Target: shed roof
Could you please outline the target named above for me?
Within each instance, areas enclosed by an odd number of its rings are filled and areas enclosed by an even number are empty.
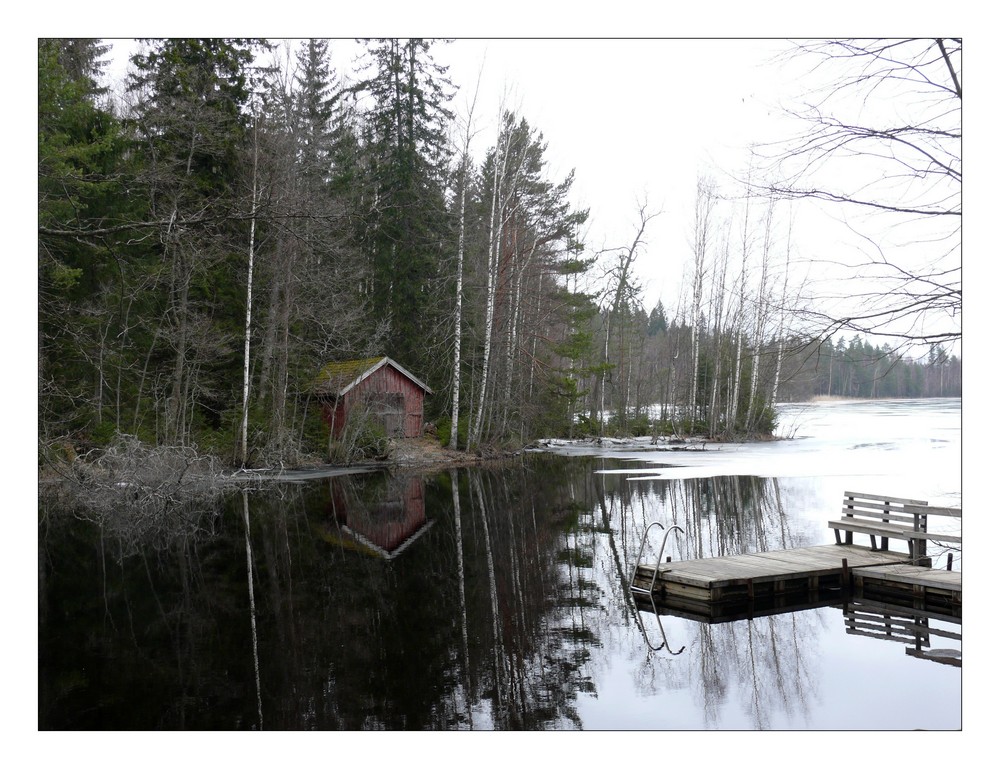
[[[332,362],[325,365],[314,379],[311,388],[316,394],[341,397],[366,378],[382,367],[388,365],[393,367],[427,393],[433,392],[429,387],[399,364],[387,356]]]

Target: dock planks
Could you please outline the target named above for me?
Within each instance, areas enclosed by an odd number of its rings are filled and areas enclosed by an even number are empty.
[[[962,581],[961,572],[936,569],[908,564],[890,565],[864,567],[853,570],[852,578],[855,589],[867,595],[882,595],[897,600],[904,598],[917,601],[919,606],[946,606],[960,612],[962,597]]]
[[[859,568],[854,570],[855,581],[878,579],[912,585],[961,592],[962,586],[961,571],[948,571],[904,564]]]
[[[886,551],[873,551],[867,547],[832,544],[786,550],[662,563],[659,567],[654,592],[664,595],[675,595],[687,598],[707,601],[730,600],[818,587],[824,584],[839,584],[843,574],[844,558],[850,571],[860,567],[887,566],[909,561],[908,555]],[[636,571],[634,588],[648,591],[654,568],[654,564],[641,564]]]

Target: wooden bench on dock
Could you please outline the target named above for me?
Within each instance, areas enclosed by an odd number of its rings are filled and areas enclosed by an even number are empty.
[[[829,522],[829,527],[834,529],[837,544],[852,545],[854,533],[870,536],[872,550],[888,551],[889,540],[905,540],[912,562],[927,560],[927,541],[943,543],[961,544],[961,534],[928,531],[928,517],[933,516],[961,519],[961,509],[930,506],[924,501],[847,491],[844,495],[844,505],[841,518]]]

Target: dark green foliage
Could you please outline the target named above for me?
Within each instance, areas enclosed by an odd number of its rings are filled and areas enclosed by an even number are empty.
[[[658,301],[656,305],[650,314],[646,333],[650,336],[655,336],[659,334],[665,334],[667,330],[666,316],[662,301]]]
[[[135,214],[133,203],[123,193],[130,167],[123,159],[125,145],[120,127],[112,115],[94,101],[98,91],[93,78],[100,69],[96,60],[87,61],[84,54],[99,55],[99,46],[77,46],[66,40],[40,40],[38,48],[38,227],[39,395],[40,436],[85,432],[105,419],[101,390],[121,348],[116,342],[126,321],[123,288],[130,268],[126,258],[132,249],[123,242],[132,233],[117,225]],[[70,70],[63,66],[70,51]]]
[[[430,41],[388,39],[368,42],[365,75],[351,90],[365,96],[370,106],[363,116],[361,150],[363,161],[357,180],[366,193],[357,203],[358,243],[371,260],[371,307],[377,319],[388,323],[387,346],[402,365],[417,368],[436,341],[435,328],[438,324],[436,298],[441,294],[440,267],[452,238],[444,198],[446,126],[451,117],[447,104],[452,92],[444,70],[432,61]]]
[[[439,418],[435,424],[436,433],[442,446],[448,446],[450,441],[451,421],[450,417],[446,415]],[[469,420],[468,416],[462,415],[459,419],[457,434],[457,448],[464,451],[468,445],[468,440]]]

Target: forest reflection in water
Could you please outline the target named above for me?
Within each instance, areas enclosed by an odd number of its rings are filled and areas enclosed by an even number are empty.
[[[801,546],[824,541],[823,522],[807,513],[811,491],[803,482],[746,476],[644,481],[596,471],[621,467],[615,460],[535,454],[507,467],[458,469],[428,478],[356,474],[243,492],[182,513],[186,525],[132,527],[113,514],[87,521],[67,510],[47,510],[39,531],[39,727],[43,729],[705,729],[838,728],[834,716],[818,709],[827,681],[822,671],[831,633],[847,639],[842,621],[821,609],[714,624],[639,611],[628,588],[643,532],[651,521],[682,526],[684,535],[668,543],[665,555],[685,559]],[[913,723],[909,728],[953,728],[958,708],[941,721]],[[656,644],[661,632],[671,650],[653,651],[643,636]],[[958,692],[959,671],[949,670],[949,686]]]

